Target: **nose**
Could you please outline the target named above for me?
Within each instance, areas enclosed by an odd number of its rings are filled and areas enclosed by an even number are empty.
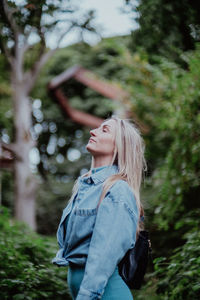
[[[94,130],[90,130],[90,134],[91,136],[95,136],[96,135],[95,131],[96,133],[96,129],[92,129]]]

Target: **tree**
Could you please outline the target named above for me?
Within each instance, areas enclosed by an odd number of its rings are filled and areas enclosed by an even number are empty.
[[[199,22],[200,6],[197,0],[184,0],[178,1],[168,0],[170,1],[162,0],[152,0],[148,1],[140,0],[136,1],[130,0],[126,0],[130,9],[130,13],[137,12],[137,17],[136,19],[140,28],[132,32],[132,40],[130,44],[131,49],[136,49],[139,47],[143,47],[149,54],[153,55],[158,54],[180,62],[180,55],[182,51],[186,51],[194,49],[196,42],[200,40],[200,20]]]
[[[10,76],[14,117],[14,142],[6,146],[13,151],[15,158],[14,163],[15,185],[15,214],[16,218],[27,223],[34,229],[36,228],[35,213],[35,196],[36,184],[29,165],[29,157],[30,151],[36,144],[36,142],[31,134],[32,118],[30,94],[35,84],[37,78],[42,68],[47,61],[55,52],[63,39],[72,28],[77,27],[83,30],[95,31],[90,22],[94,16],[92,10],[81,19],[75,20],[74,14],[77,8],[72,5],[70,1],[65,1],[59,0],[55,1],[41,0],[43,1],[34,0],[32,1],[26,0],[22,2],[16,1],[2,0],[0,7],[0,48],[7,61],[10,72]],[[47,39],[51,36],[55,41],[56,45],[54,49],[47,49]]]

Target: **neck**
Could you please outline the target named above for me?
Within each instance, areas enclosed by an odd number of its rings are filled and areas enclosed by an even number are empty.
[[[105,166],[110,165],[112,161],[112,157],[93,157],[93,167],[95,168]]]

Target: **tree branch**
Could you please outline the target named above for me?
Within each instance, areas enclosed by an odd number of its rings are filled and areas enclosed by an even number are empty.
[[[39,74],[42,68],[51,56],[56,52],[57,48],[55,49],[50,50],[42,55],[39,60],[35,63],[33,68],[30,71],[26,72],[25,76],[26,84],[26,90],[28,94],[32,89]]]
[[[13,63],[13,58],[11,54],[7,48],[3,41],[3,39],[0,35],[0,49],[5,56],[10,66],[12,67]]]
[[[45,64],[53,55],[58,49],[61,42],[67,33],[68,34],[73,27],[73,25],[71,25],[66,32],[63,33],[60,37],[58,41],[57,46],[56,48],[48,51],[49,52],[44,53],[45,47],[42,47],[40,53],[39,60],[36,61],[31,70],[26,73],[25,80],[27,80],[26,89],[27,87],[27,92],[30,92],[33,87],[38,76],[42,68]]]
[[[22,48],[22,53],[23,57],[24,55],[27,51],[30,47],[31,49],[31,44],[28,43],[28,40],[30,36],[33,31],[33,28],[31,28],[30,32],[27,34],[24,33],[25,41],[24,42],[24,46]]]
[[[74,26],[75,25],[71,24],[67,31],[63,33],[60,37],[58,41],[56,49],[57,48],[59,48],[60,44],[63,39],[71,30]]]
[[[23,57],[24,59],[24,54],[32,47],[30,46],[32,45],[28,44],[27,40],[21,50],[22,51],[21,54]]]
[[[18,40],[20,31],[17,24],[16,24],[15,20],[13,16],[13,14],[15,10],[8,6],[7,0],[2,0],[3,6],[3,8],[4,14],[9,25],[12,30],[14,35],[15,45],[15,49],[17,52],[18,44]]]
[[[0,147],[5,150],[6,150],[12,153],[15,153],[15,144],[9,143],[11,144],[7,144],[3,142],[0,142]]]

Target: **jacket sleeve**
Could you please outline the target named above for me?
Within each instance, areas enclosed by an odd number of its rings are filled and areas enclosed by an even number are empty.
[[[121,192],[117,191],[114,193],[109,192],[105,198],[104,198],[99,207],[88,253],[84,276],[76,300],[82,300],[101,299],[108,281],[110,277],[113,273],[117,265],[123,257],[129,248],[133,248],[135,243],[138,218],[138,212],[134,196],[130,190],[123,195],[122,190]],[[129,205],[130,202],[133,205]]]

